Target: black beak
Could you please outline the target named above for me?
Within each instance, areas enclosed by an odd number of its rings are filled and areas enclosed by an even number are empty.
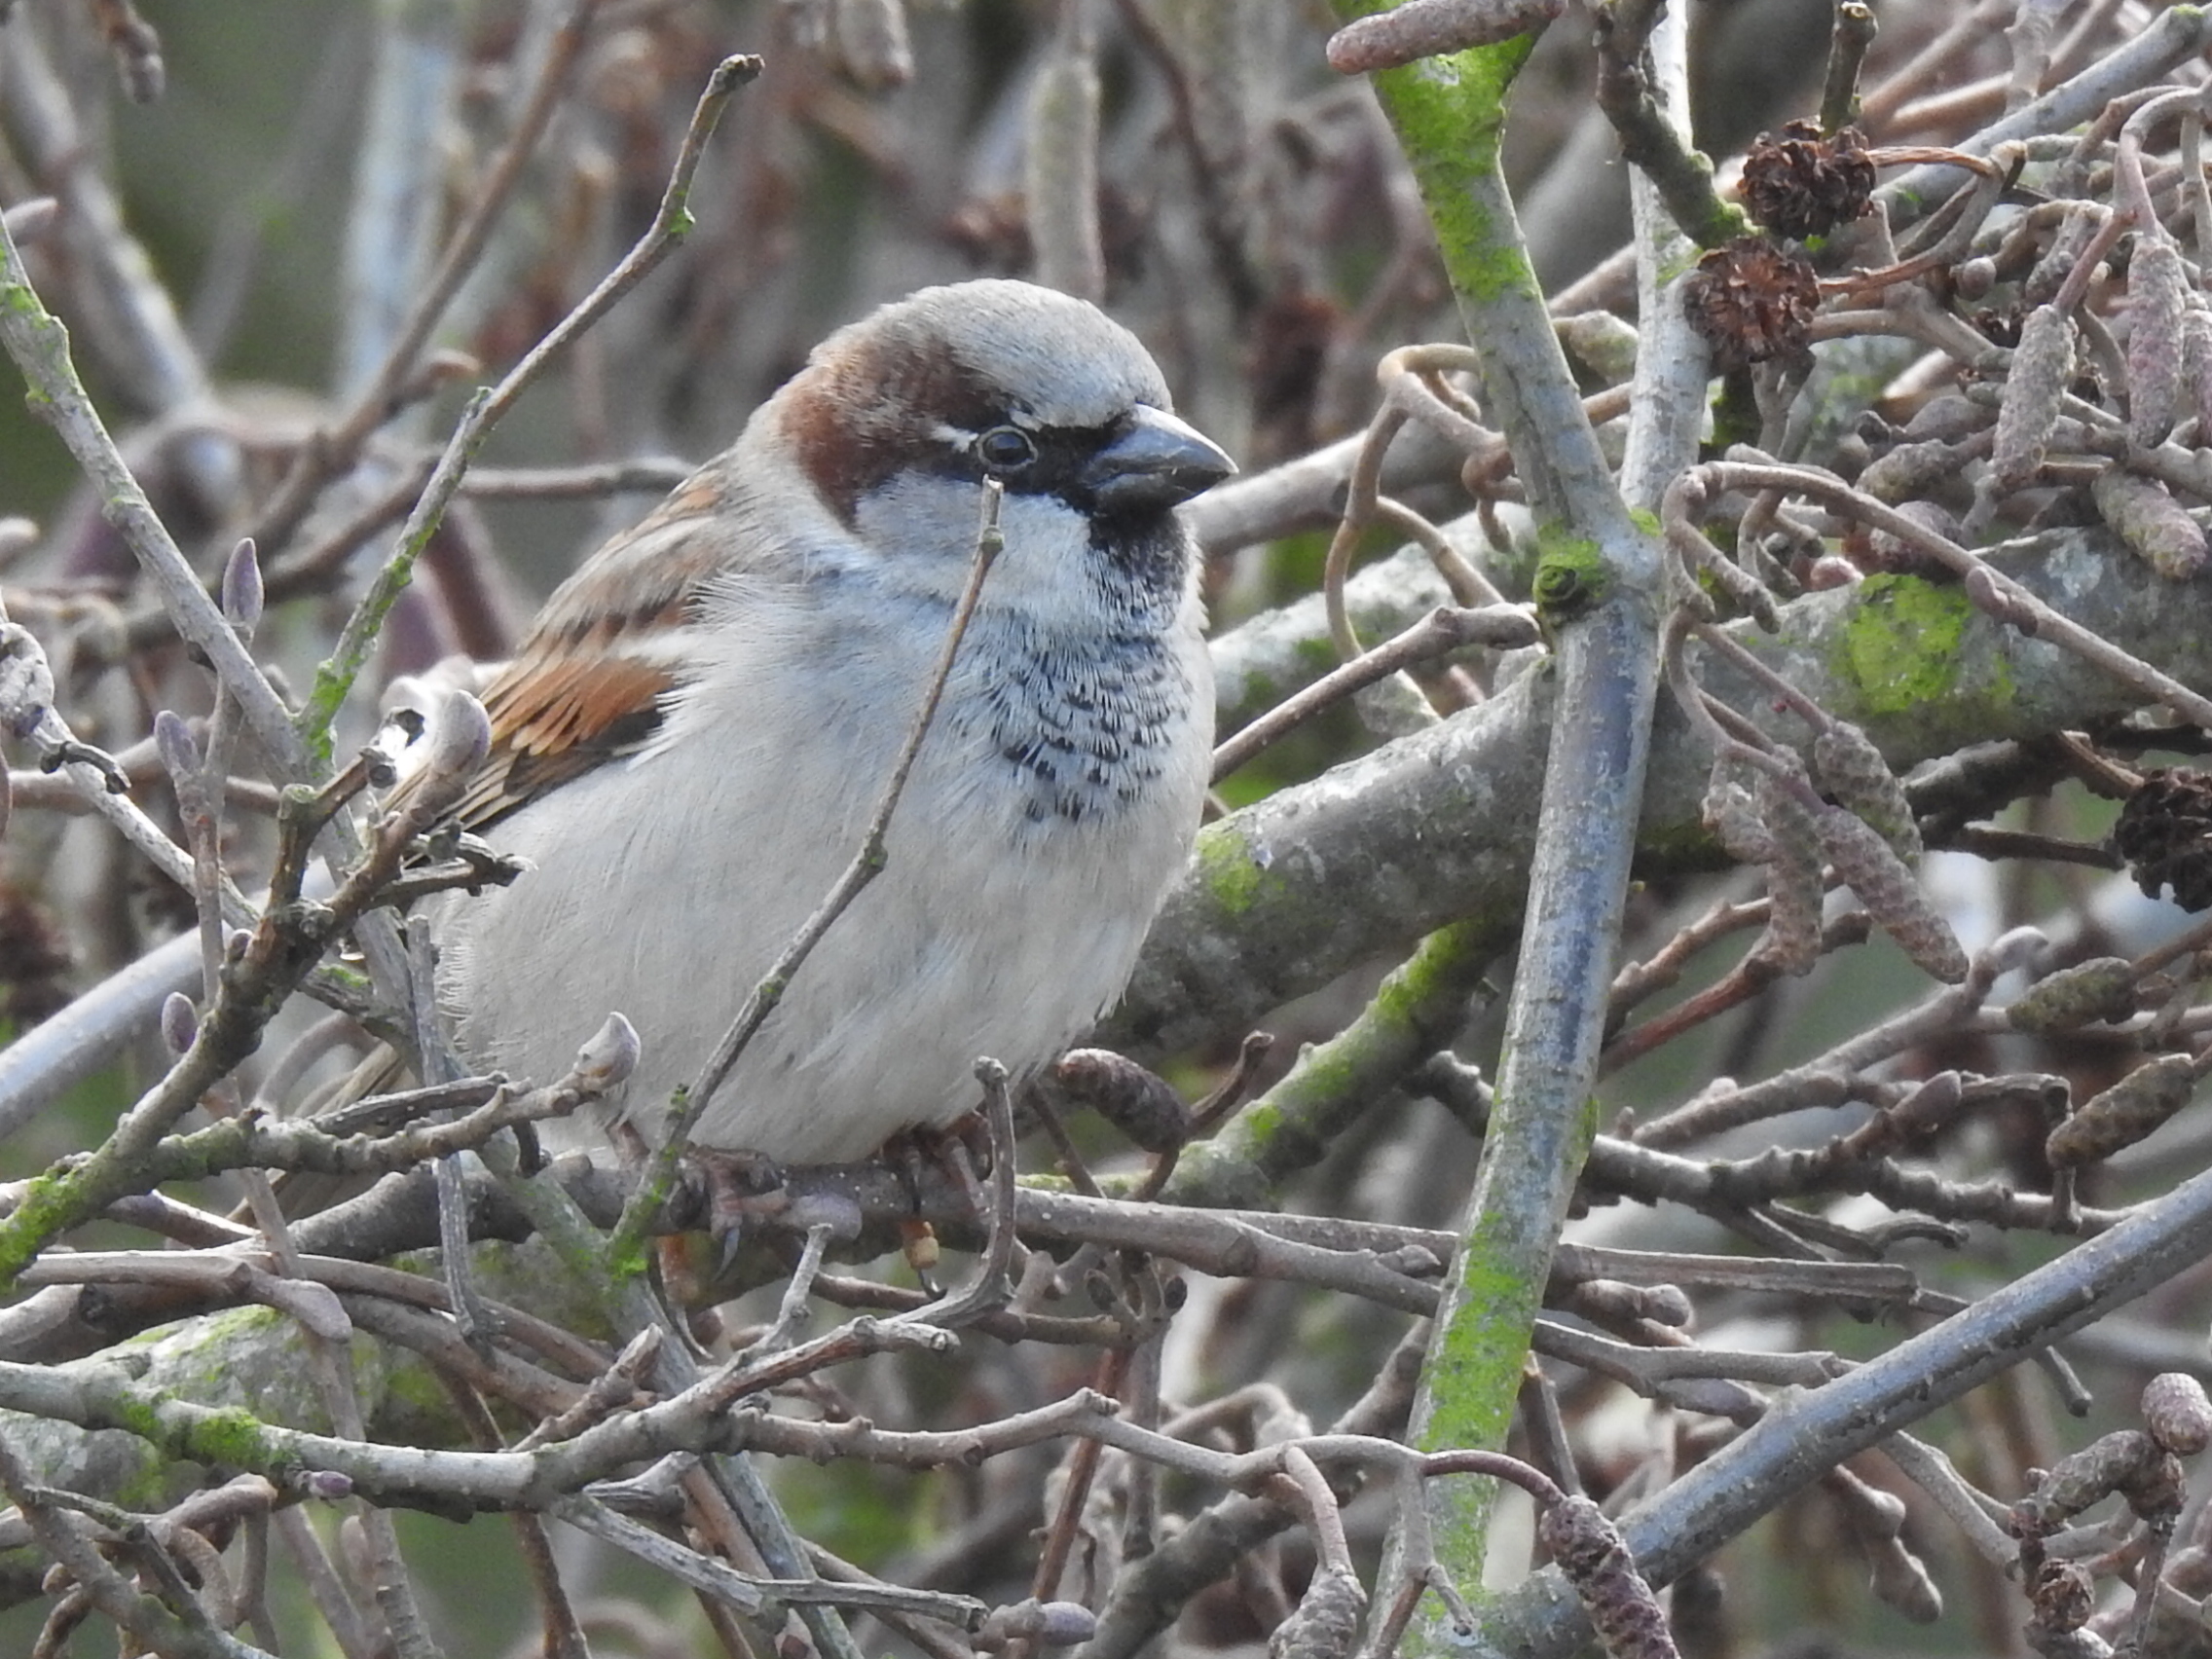
[[[1085,464],[1080,480],[1101,509],[1110,513],[1166,510],[1192,498],[1238,470],[1226,453],[1197,430],[1168,413],[1139,404],[1122,422],[1114,436]]]

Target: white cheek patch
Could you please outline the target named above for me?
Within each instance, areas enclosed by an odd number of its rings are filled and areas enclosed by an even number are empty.
[[[975,484],[936,477],[914,475],[894,479],[860,503],[857,526],[862,540],[885,552],[879,568],[898,590],[955,604],[966,583],[981,520],[981,490]],[[1083,576],[1091,559],[1089,521],[1053,496],[1009,495],[1002,498],[1000,518],[1005,546],[984,585],[984,605],[1015,606],[1042,618],[1091,616],[1098,602]]]

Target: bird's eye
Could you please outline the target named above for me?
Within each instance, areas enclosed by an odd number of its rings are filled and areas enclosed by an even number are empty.
[[[982,432],[975,441],[975,454],[985,470],[995,475],[1002,476],[1017,472],[1033,462],[1038,455],[1036,445],[1028,434],[1012,425],[1001,425]]]

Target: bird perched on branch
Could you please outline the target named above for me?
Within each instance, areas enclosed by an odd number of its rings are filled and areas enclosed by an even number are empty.
[[[561,585],[484,697],[494,729],[489,758],[460,798],[458,821],[530,866],[511,886],[437,904],[438,1000],[467,1062],[543,1081],[560,1076],[610,1010],[627,1014],[643,1042],[625,1111],[647,1140],[658,1140],[671,1091],[691,1081],[743,1001],[855,856],[921,706],[975,558],[984,480],[1001,483],[1003,539],[888,831],[885,867],[824,937],[698,1121],[694,1143],[795,1163],[853,1161],[905,1128],[945,1125],[978,1102],[973,1063],[988,1053],[1018,1072],[1050,1060],[1120,996],[1155,912],[1190,848],[1208,773],[1212,701],[1191,539],[1174,509],[1235,469],[1222,450],[1175,417],[1161,373],[1135,337],[1087,303],[1018,281],[981,280],[923,290],[833,334],[750,421],[740,438]]]

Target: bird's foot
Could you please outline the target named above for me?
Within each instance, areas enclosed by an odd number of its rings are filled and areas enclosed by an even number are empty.
[[[776,1161],[757,1154],[693,1147],[687,1151],[687,1161],[702,1186],[694,1211],[712,1245],[703,1260],[695,1260],[689,1251],[663,1250],[663,1269],[674,1292],[681,1278],[684,1289],[696,1288],[702,1294],[730,1268],[747,1237],[750,1225],[764,1216],[781,1214],[788,1205],[783,1168]]]
[[[980,1115],[972,1113],[945,1127],[917,1126],[895,1135],[886,1144],[882,1155],[900,1174],[914,1211],[923,1209],[925,1187],[933,1170],[945,1176],[961,1191],[971,1211],[979,1218],[984,1215],[986,1202],[977,1174],[978,1165],[988,1168],[988,1139]],[[918,1214],[900,1222],[903,1251],[922,1287],[934,1297],[942,1293],[935,1274],[941,1252],[932,1225]]]

